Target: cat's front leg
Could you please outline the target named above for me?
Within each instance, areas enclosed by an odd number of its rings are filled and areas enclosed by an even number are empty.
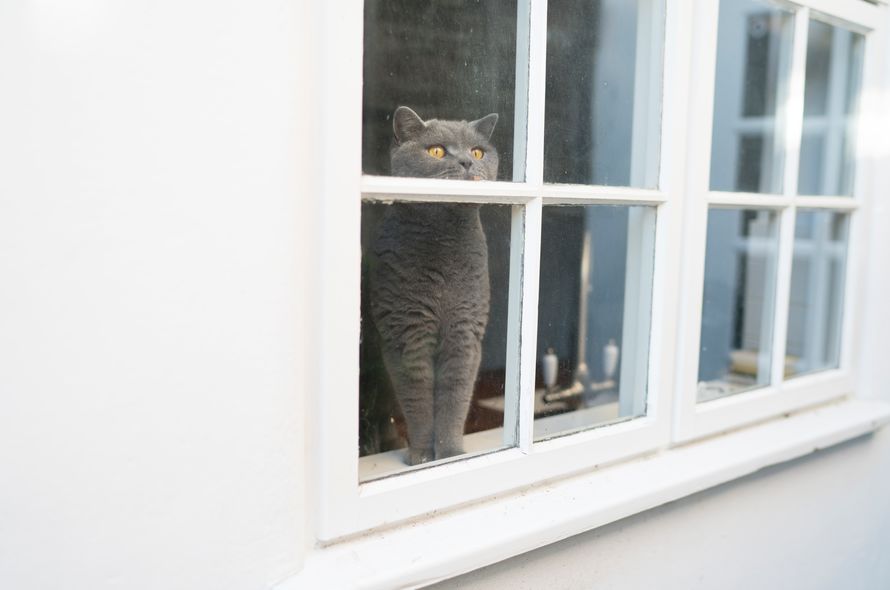
[[[452,332],[446,336],[436,367],[435,402],[435,456],[436,460],[464,454],[463,438],[466,420],[481,359],[481,338],[469,330]]]
[[[433,391],[434,373],[432,356],[433,352],[430,347],[413,348],[410,344],[401,350],[395,350],[384,353],[384,358],[392,383],[394,392],[405,418],[408,434],[409,447],[406,460],[410,466],[431,461],[435,458],[434,448]]]

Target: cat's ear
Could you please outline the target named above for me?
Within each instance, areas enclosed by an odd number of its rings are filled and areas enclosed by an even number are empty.
[[[395,111],[393,117],[393,128],[396,140],[399,143],[410,140],[417,136],[424,129],[426,125],[422,119],[411,109],[405,106],[400,106]]]
[[[495,126],[498,120],[498,113],[492,113],[480,119],[471,122],[468,124],[487,140],[489,140],[493,132]]]

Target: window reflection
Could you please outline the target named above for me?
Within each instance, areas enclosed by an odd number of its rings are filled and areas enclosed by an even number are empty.
[[[720,0],[710,180],[711,190],[769,193],[782,193],[784,157],[781,135],[783,127],[783,104],[789,76],[794,14],[771,3],[755,0]]]
[[[847,249],[848,215],[829,211],[799,210],[796,219],[793,264],[792,268],[786,352],[788,360],[786,375],[797,375],[837,367],[839,362],[842,323],[843,293]]]
[[[539,439],[596,425],[645,414],[646,389],[655,213],[651,207],[600,206],[548,206],[543,208],[538,323],[535,411],[535,437]]]
[[[544,181],[558,183],[576,183],[653,188],[657,186],[660,114],[661,108],[662,0],[562,0],[548,4],[545,150]]]
[[[864,36],[815,20],[810,20],[808,33],[804,112],[798,183],[798,193],[806,195],[851,195],[853,188],[854,144],[853,136],[861,77]]]
[[[770,383],[776,264],[778,247],[776,214],[762,210],[712,209],[708,216],[706,256],[699,364],[699,380],[698,401],[706,401],[765,385]]]

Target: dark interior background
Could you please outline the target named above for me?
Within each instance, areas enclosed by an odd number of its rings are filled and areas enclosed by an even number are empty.
[[[411,0],[367,0],[365,4],[363,118],[363,173],[386,176],[390,173],[389,152],[392,141],[392,114],[398,106],[409,106],[424,119],[474,120],[493,112],[500,116],[491,140],[500,156],[499,179],[510,179],[512,175],[517,0],[438,0],[434,2]]]

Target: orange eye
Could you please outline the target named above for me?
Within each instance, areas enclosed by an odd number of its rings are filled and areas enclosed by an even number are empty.
[[[484,155],[484,151],[480,148],[473,148],[471,151],[472,156],[477,160],[481,160],[482,159]]]
[[[428,147],[427,151],[431,156],[440,159],[444,157],[445,151],[444,147],[438,145]]]

